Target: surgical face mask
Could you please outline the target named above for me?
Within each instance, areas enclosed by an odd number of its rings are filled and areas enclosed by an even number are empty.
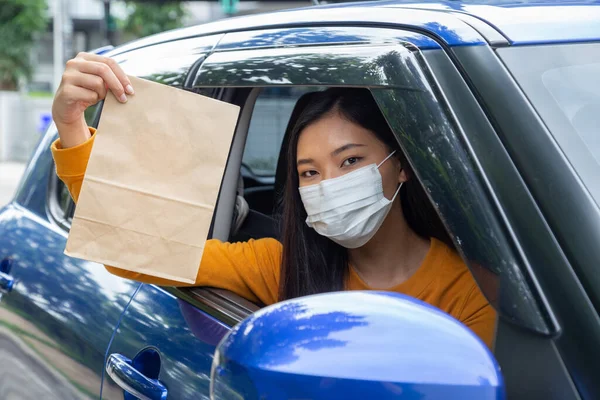
[[[381,175],[378,168],[393,155],[395,150],[379,164],[371,164],[336,178],[324,180],[317,184],[298,188],[307,214],[306,224],[320,234],[347,248],[358,248],[367,243],[376,233],[385,219],[402,185],[400,184],[392,199],[388,200],[384,195]]]

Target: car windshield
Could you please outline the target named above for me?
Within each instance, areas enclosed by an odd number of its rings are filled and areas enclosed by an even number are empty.
[[[597,204],[600,205],[600,181],[597,177],[600,173],[600,43],[587,43],[546,46],[533,46],[499,49],[498,53],[513,74],[557,142],[575,169]]]

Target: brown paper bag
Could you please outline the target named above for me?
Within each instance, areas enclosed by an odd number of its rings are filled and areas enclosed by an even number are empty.
[[[187,283],[194,283],[196,278],[239,113],[239,107],[178,89],[130,76],[135,92],[125,104],[120,104],[112,94],[107,95],[64,254],[128,270]]]

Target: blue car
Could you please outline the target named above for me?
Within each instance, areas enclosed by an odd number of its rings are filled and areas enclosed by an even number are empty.
[[[211,229],[211,237],[232,241],[277,236],[274,204],[284,175],[278,162],[289,128],[302,105],[298,100],[304,93],[331,86],[369,87],[472,274],[499,315],[493,353],[463,325],[437,309],[401,295],[379,292],[338,292],[296,299],[263,308],[226,291],[204,287],[188,288],[160,287],[115,277],[100,265],[63,255],[74,207],[68,192],[56,176],[49,145],[58,135],[52,124],[33,155],[13,201],[0,211],[0,399],[504,399],[600,399],[600,1],[474,1],[391,1],[340,4],[233,19],[167,32],[102,52],[116,60],[128,74],[239,105],[241,110]],[[86,111],[87,125],[97,126],[102,107],[102,102]]]

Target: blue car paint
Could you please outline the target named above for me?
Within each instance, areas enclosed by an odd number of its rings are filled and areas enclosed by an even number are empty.
[[[210,380],[210,370],[215,349],[222,337],[229,331],[230,327],[158,287],[144,284],[125,314],[118,332],[109,350],[111,354],[118,353],[132,360],[142,349],[153,346],[159,349],[161,356],[161,371],[159,379],[168,389],[168,399],[208,399]],[[104,385],[115,385],[113,381],[107,378]]]
[[[31,344],[41,361],[48,357],[47,352],[56,352],[60,363],[49,362],[43,369],[48,373],[41,378],[53,383],[55,392],[66,398],[83,394],[99,396],[106,347],[115,325],[137,284],[111,275],[101,265],[68,257],[63,254],[66,242],[67,232],[50,217],[47,205],[49,182],[55,170],[49,146],[56,136],[51,127],[49,132],[43,137],[28,166],[13,202],[0,210],[0,260],[10,260],[10,275],[16,280],[13,290],[1,298],[0,309],[3,314],[2,321],[15,336]],[[78,377],[69,375],[70,368],[83,370],[90,376],[81,382]],[[65,375],[67,382],[53,379],[52,374]]]
[[[300,28],[259,30],[248,32],[236,32],[226,34],[213,51],[226,51],[265,47],[276,47],[299,46],[315,44],[328,44],[379,43],[409,42],[422,50],[441,48],[438,43],[429,37],[418,33],[388,29],[356,28],[341,28],[329,27],[317,28],[304,27]]]
[[[485,22],[499,31],[514,45],[521,45],[547,43],[560,43],[596,41],[600,40],[600,1],[596,0],[529,1],[491,1],[479,0],[475,1],[397,0],[386,1],[347,3],[329,5],[324,7],[335,9],[370,8],[414,9],[462,13],[475,17]],[[434,22],[437,16],[432,12],[431,18]],[[442,28],[434,28],[431,32],[439,32]],[[448,45],[458,45],[449,41]]]
[[[135,296],[139,291],[144,284],[140,283],[135,290],[132,295],[128,302],[124,308],[116,324],[108,343],[105,354],[104,359],[104,364],[106,366],[109,355],[109,350],[111,347],[115,336],[121,323],[122,319],[129,307]],[[103,368],[101,377],[100,398],[102,398],[102,394],[105,378],[106,372],[105,368]]]
[[[258,29],[271,29],[314,26],[316,20],[322,26],[342,25],[347,26],[366,26],[376,24],[380,26],[401,27],[426,33],[450,46],[483,45],[487,43],[480,33],[451,12],[463,13],[480,19],[501,32],[515,45],[596,41],[600,40],[600,26],[597,22],[600,14],[600,0],[522,1],[439,1],[393,0],[391,1],[355,2],[279,11],[274,13],[237,17],[162,33],[131,42],[115,49],[108,54],[118,54],[140,47],[183,38]]]
[[[83,386],[85,394],[99,394],[104,361],[104,354],[115,325],[135,287],[135,282],[122,280],[110,274],[100,265],[63,256],[66,239],[65,233],[49,222],[18,206],[14,205],[4,208],[0,214],[0,255],[12,259],[11,274],[15,281],[14,290],[3,296],[1,304],[3,318],[16,336],[32,342],[41,357],[45,357],[44,351],[58,352],[63,361],[55,365],[50,361],[48,368],[55,373],[66,375],[75,388]],[[84,382],[69,374],[72,368],[81,369],[90,375]],[[56,393],[63,393],[64,398],[72,398],[63,391],[75,389],[56,387]],[[0,382],[7,380],[0,378]]]
[[[245,399],[274,399],[297,398],[324,399],[365,398],[384,399],[400,398],[409,400],[427,398],[464,399],[504,399],[503,381],[500,369],[486,345],[473,333],[449,315],[421,301],[395,293],[355,291],[310,296],[279,303],[258,311],[232,329],[220,345],[214,371],[215,397],[227,398],[238,395]]]
[[[56,178],[50,145],[57,137],[56,127],[52,123],[40,140],[28,163],[14,197],[10,204],[0,209],[0,260],[14,280],[13,290],[3,296],[0,302],[0,326],[8,329],[7,337],[14,350],[15,362],[25,364],[37,377],[27,385],[21,385],[14,396],[49,398],[54,395],[64,399],[87,397],[97,398],[100,394],[106,350],[115,327],[139,283],[119,278],[111,274],[98,264],[68,257],[63,254],[66,243],[67,231],[56,223],[51,215],[49,204],[51,181]],[[14,390],[0,385],[0,396],[7,395],[6,390]],[[0,376],[0,382],[8,382],[12,377]],[[26,345],[31,347],[33,354],[27,354]],[[10,362],[10,357],[3,362]]]
[[[319,26],[371,26],[395,28],[403,28],[428,35],[449,46],[486,45],[486,40],[482,35],[469,25],[452,15],[429,10],[409,9],[381,8],[366,5],[358,7],[337,8],[325,6],[321,6],[295,10],[286,10],[268,14],[261,14],[231,18],[196,26],[166,32],[140,39],[116,48],[107,55],[114,55],[124,53],[139,48],[163,42],[185,38],[218,34],[256,30],[302,27],[314,27],[317,20]]]
[[[488,23],[508,38],[512,45],[522,45],[600,41],[600,1],[564,1],[548,2],[535,1],[517,2],[513,1],[469,2],[433,2],[428,1],[412,5],[425,9],[455,11],[474,16]],[[395,2],[389,2],[390,7],[403,7]]]

